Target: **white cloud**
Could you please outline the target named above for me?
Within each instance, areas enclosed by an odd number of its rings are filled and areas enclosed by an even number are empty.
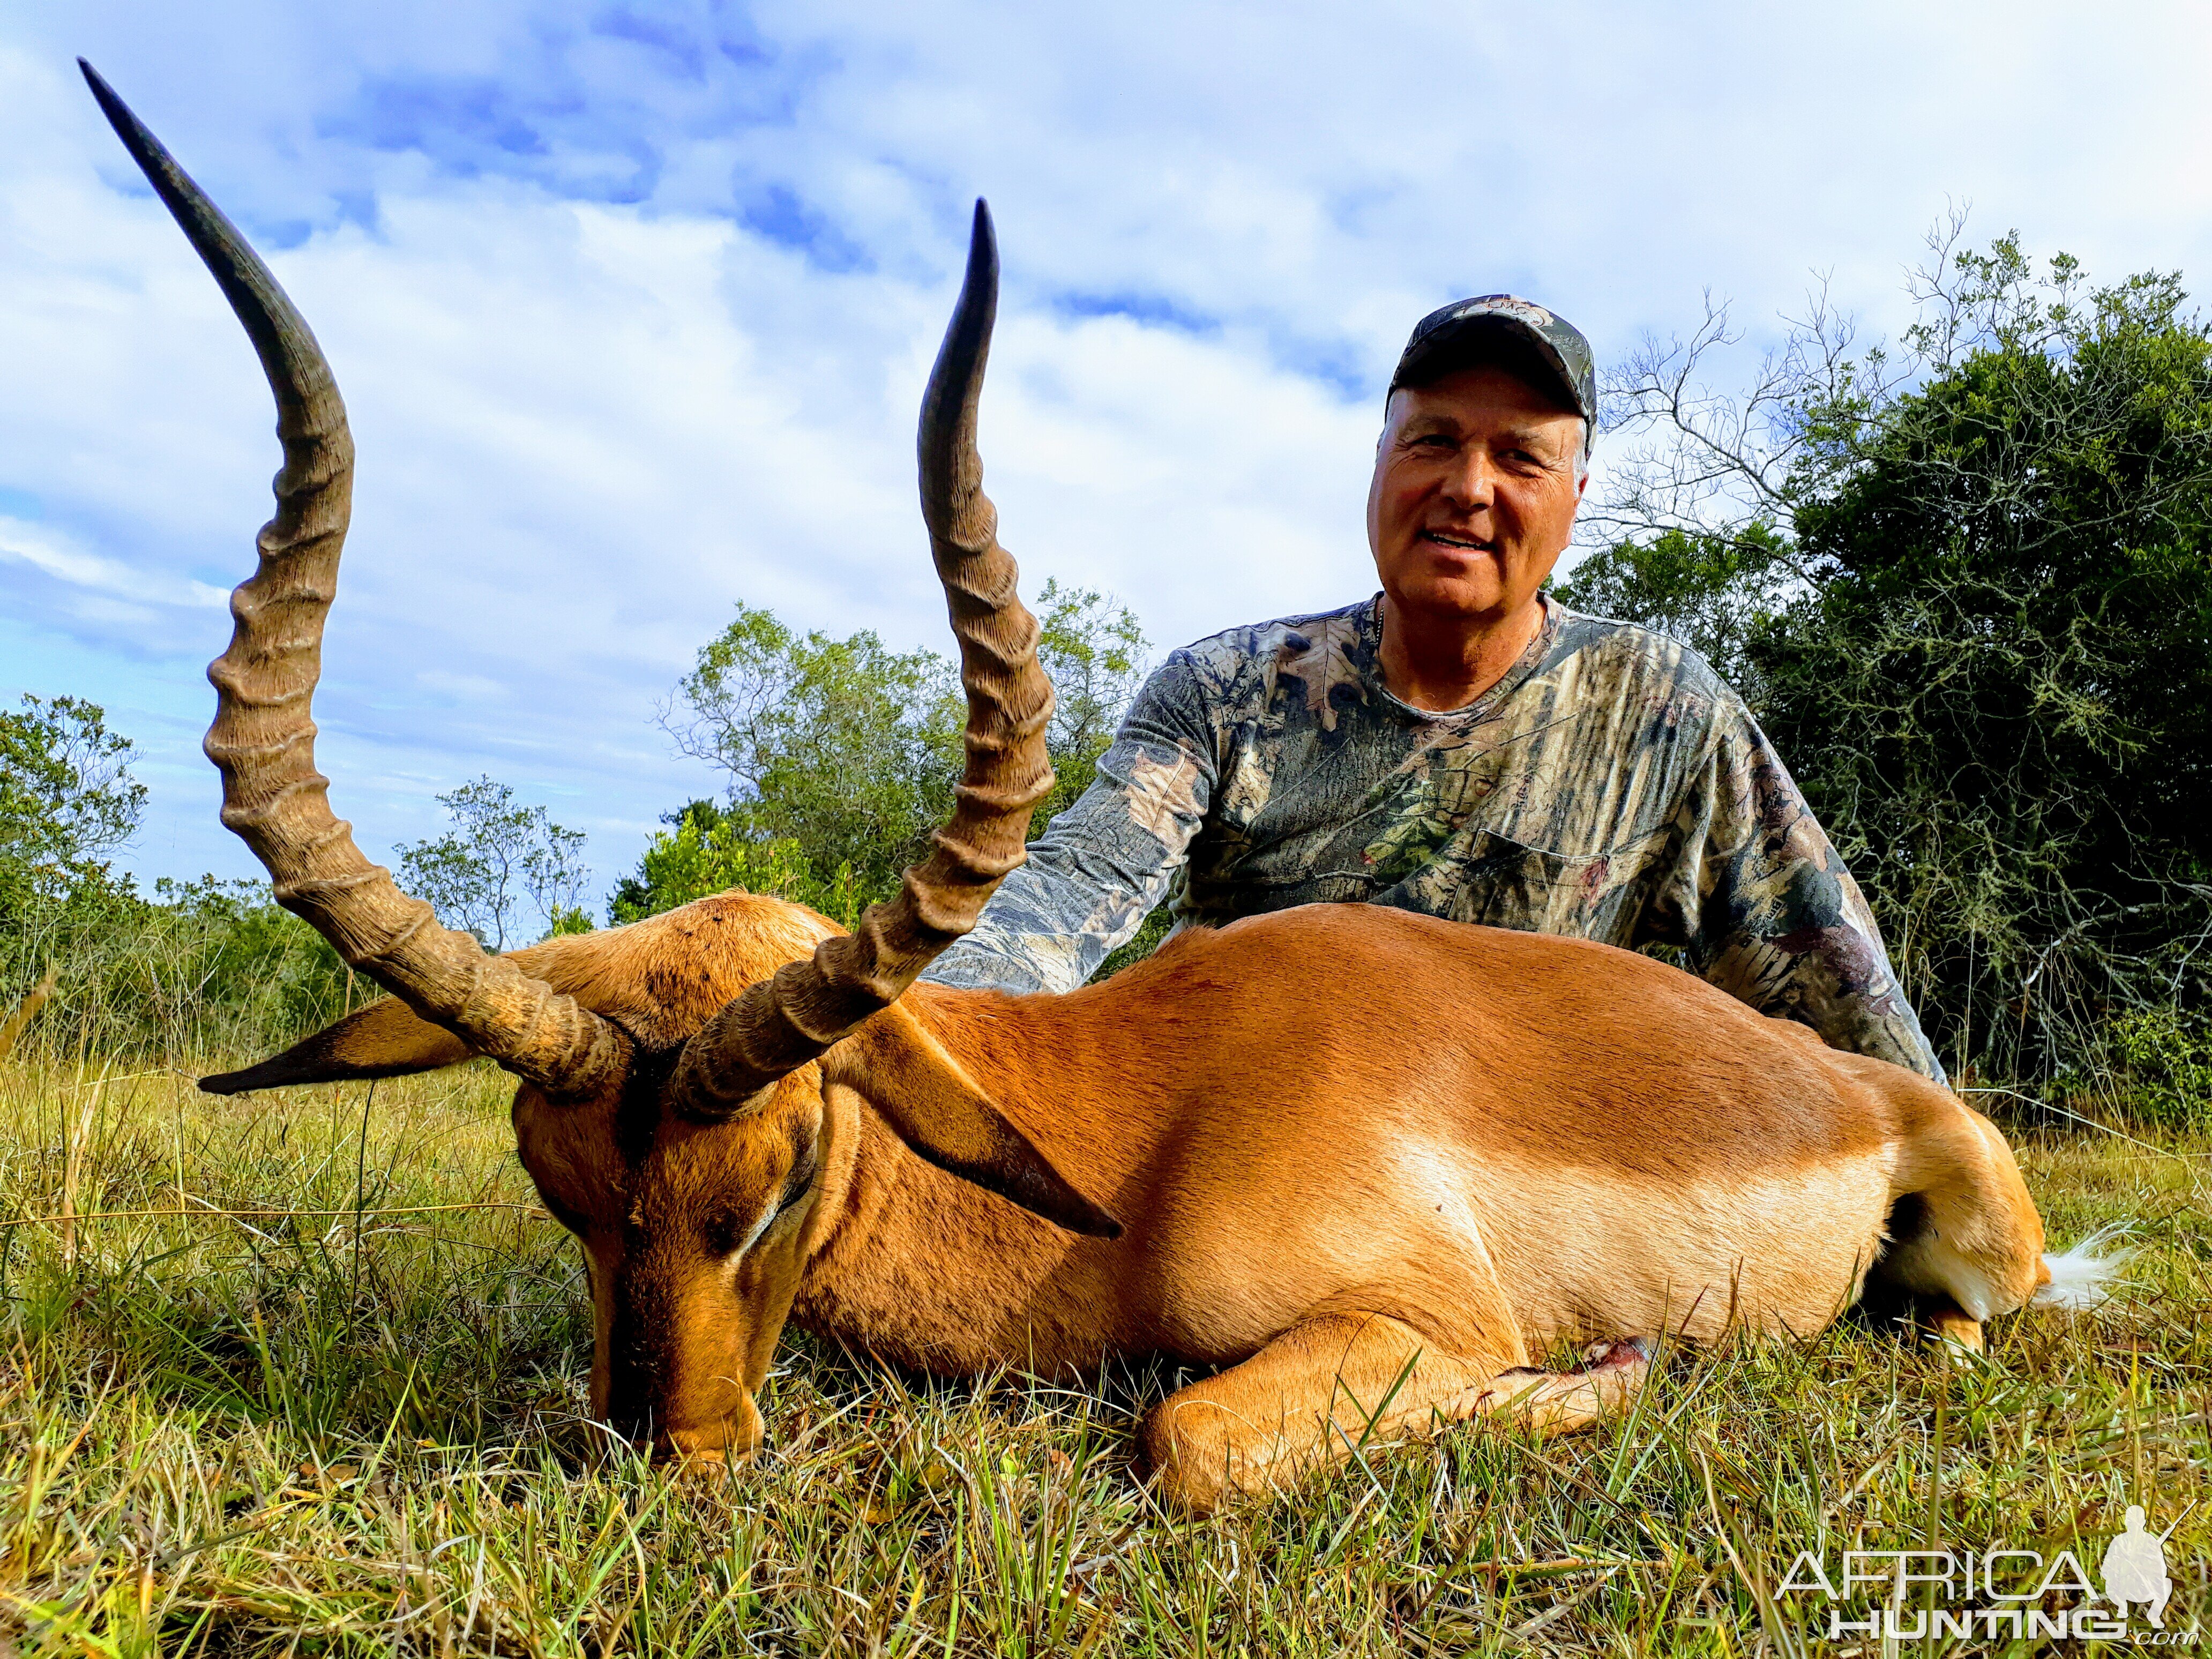
[[[174,581],[152,577],[124,561],[85,552],[75,545],[71,538],[41,526],[0,515],[0,562],[27,567],[70,587],[104,596],[200,609],[221,609],[226,602],[226,591],[196,580]],[[145,604],[133,604],[126,612],[134,617],[150,617],[153,613]]]

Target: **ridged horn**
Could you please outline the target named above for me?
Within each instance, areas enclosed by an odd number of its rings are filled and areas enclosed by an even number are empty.
[[[233,593],[234,639],[208,672],[218,695],[217,714],[203,747],[223,776],[222,822],[244,840],[271,876],[275,899],[325,936],[348,963],[517,1075],[562,1098],[592,1094],[623,1076],[629,1060],[629,1042],[612,1024],[501,958],[487,956],[473,937],[440,927],[429,905],[399,890],[386,870],[367,860],[327,802],[328,781],[314,769],[311,699],[319,675],[320,646],[349,520],[354,451],[343,403],[326,361],[307,325],[249,244],[87,62],[79,60],[86,81],[117,134],[208,267],[255,347],[276,398],[285,463],[274,481],[276,514],[258,533],[258,571]]]
[[[918,447],[921,504],[959,653],[968,705],[964,771],[952,811],[926,862],[905,870],[898,895],[867,908],[854,933],[824,939],[810,960],[787,964],[724,1007],[690,1042],[672,1079],[669,1099],[689,1115],[710,1121],[729,1117],[773,1082],[815,1058],[900,995],[938,955],[969,930],[999,881],[1023,861],[1031,811],[1054,784],[1044,740],[1054,692],[1037,660],[1038,623],[1018,599],[1016,562],[996,541],[997,512],[983,491],[976,441],[977,412],[997,299],[998,254],[988,205],[977,201],[963,288],[922,401]]]

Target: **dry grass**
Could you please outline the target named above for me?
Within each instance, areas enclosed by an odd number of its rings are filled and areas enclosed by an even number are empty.
[[[2097,1557],[2130,1498],[2174,1534],[2175,1626],[2204,1608],[2212,1528],[2207,1470],[2208,1142],[2012,1126],[2056,1239],[2124,1220],[2140,1248],[2118,1300],[2094,1318],[2032,1314],[2000,1327],[1988,1361],[1960,1360],[1859,1319],[1809,1342],[1678,1355],[1628,1421],[1548,1443],[1470,1428],[1314,1480],[1294,1500],[1195,1523],[1164,1518],[1131,1474],[1130,1423],[1173,1379],[1139,1369],[1074,1394],[1006,1379],[948,1385],[896,1375],[794,1336],[765,1401],[775,1450],[722,1486],[669,1482],[605,1442],[579,1411],[588,1340],[577,1251],[539,1212],[514,1158],[500,1078],[482,1067],[398,1083],[217,1102],[167,1075],[61,1072],[0,1063],[0,1223],[75,1211],[77,1220],[0,1226],[0,1645],[90,1654],[432,1653],[1348,1654],[1796,1651],[1825,1610],[1775,1590],[1797,1550],[2002,1542]]]

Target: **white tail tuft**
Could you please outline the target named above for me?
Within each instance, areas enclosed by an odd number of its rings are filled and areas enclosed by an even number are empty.
[[[2031,1298],[2033,1305],[2085,1312],[2103,1304],[2111,1293],[2111,1284],[2133,1254],[2125,1249],[2106,1255],[2098,1254],[2102,1245],[2129,1231],[2124,1224],[2112,1224],[2096,1231],[2063,1253],[2044,1255],[2042,1260],[2050,1280],[2037,1289]]]

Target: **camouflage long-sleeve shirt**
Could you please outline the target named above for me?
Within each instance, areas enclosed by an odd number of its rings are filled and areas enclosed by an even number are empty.
[[[1831,1044],[1943,1076],[1892,969],[1865,900],[1744,704],[1695,653],[1647,629],[1575,614],[1550,600],[1539,636],[1504,678],[1470,707],[1443,714],[1413,708],[1389,692],[1382,670],[1380,597],[1344,610],[1234,629],[1175,653],[1141,690],[1086,795],[1053,822],[988,905],[977,929],[938,960],[927,978],[1012,990],[1066,990],[1083,982],[1171,890],[1178,928],[1316,902],[1376,902],[1455,920],[1580,937],[1631,948],[1657,941],[1680,947],[1687,966],[1757,1009],[1802,1020]]]

